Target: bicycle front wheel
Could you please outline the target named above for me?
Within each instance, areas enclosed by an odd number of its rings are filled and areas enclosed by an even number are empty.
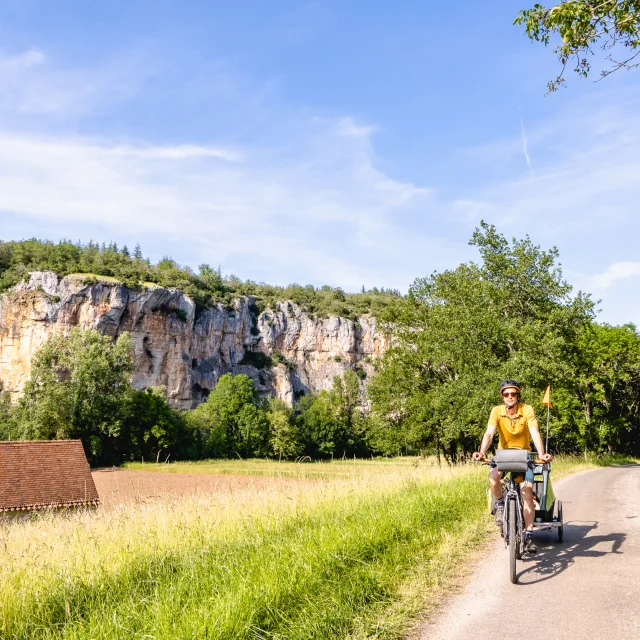
[[[508,503],[509,548],[510,576],[511,583],[517,583],[517,579],[516,564],[518,552],[519,540],[517,533],[517,523],[516,500],[511,499]]]

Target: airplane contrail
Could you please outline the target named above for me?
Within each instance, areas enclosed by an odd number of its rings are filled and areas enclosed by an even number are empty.
[[[527,165],[529,169],[532,179],[533,177],[533,172],[530,157],[528,153],[526,130],[524,124],[522,116],[521,118],[521,133],[523,145],[523,151]]]

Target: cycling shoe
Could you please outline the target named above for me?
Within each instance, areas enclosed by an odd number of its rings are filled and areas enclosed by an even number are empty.
[[[524,550],[528,553],[533,554],[537,554],[538,549],[536,545],[533,540],[533,536],[531,534],[525,535],[524,546]]]

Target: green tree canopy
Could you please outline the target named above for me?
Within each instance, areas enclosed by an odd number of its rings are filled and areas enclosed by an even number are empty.
[[[406,442],[419,449],[431,444],[453,459],[460,450],[470,451],[485,426],[490,407],[498,402],[497,388],[501,378],[523,379],[533,395],[546,384],[570,378],[574,371],[575,345],[580,334],[593,318],[593,303],[582,293],[571,297],[571,287],[563,280],[556,248],[545,252],[528,238],[509,242],[490,225],[483,223],[469,243],[479,248],[482,263],[461,264],[457,269],[415,280],[407,298],[391,307],[385,317],[386,327],[394,336],[393,345],[381,361],[379,374],[369,385],[380,440],[393,447],[388,431],[394,431],[399,444]]]
[[[612,452],[625,449],[627,444],[635,445],[638,440],[638,429],[640,405],[640,337],[634,325],[614,326],[593,324],[581,334],[576,345],[576,376],[567,384],[563,385],[554,414],[564,420],[554,419],[554,433],[559,440],[574,438],[575,448]]]
[[[122,425],[121,410],[130,389],[130,377],[133,367],[130,355],[131,345],[129,334],[122,334],[115,342],[96,331],[85,331],[74,327],[67,338],[59,334],[52,336],[35,355],[32,365],[31,376],[16,410],[16,418],[19,425],[19,436],[24,439],[48,439],[81,438],[92,460],[101,460],[104,456],[103,445],[108,438],[118,437]]]
[[[293,458],[300,453],[302,446],[299,431],[295,423],[293,411],[288,405],[278,399],[272,399],[269,404],[267,415],[270,432],[269,441],[270,447],[274,455],[280,459],[285,458]]]
[[[121,408],[120,415],[121,426],[119,437],[109,442],[111,450],[110,459],[120,461],[139,461],[143,459],[148,461],[187,458],[197,456],[198,448],[191,437],[192,433],[185,428],[184,415],[172,409],[167,400],[165,387],[150,387],[143,391],[130,389]]]
[[[9,392],[4,391],[2,383],[0,381],[0,440],[10,440],[16,437],[16,432],[14,429],[14,416]]]
[[[229,373],[222,376],[215,387],[208,396],[207,401],[192,411],[187,419],[192,428],[199,431],[206,455],[217,457],[234,457],[238,455],[242,457],[267,455],[269,450],[269,423],[256,389],[251,379],[243,373],[235,376]]]
[[[331,390],[324,390],[317,394],[304,397],[298,405],[300,430],[305,444],[307,454],[314,456],[327,457],[331,456],[338,457],[366,454],[365,434],[367,423],[363,410],[359,378],[353,371],[348,370],[341,376],[334,376]]]

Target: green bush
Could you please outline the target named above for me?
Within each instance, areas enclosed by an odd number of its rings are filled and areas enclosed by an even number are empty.
[[[289,369],[293,369],[294,365],[288,361],[282,353],[277,349],[273,349],[271,356],[273,363],[277,364],[281,364],[285,366]]]
[[[274,363],[273,359],[265,353],[261,352],[245,351],[242,360],[237,364],[252,366],[258,369],[262,369],[272,367]]]
[[[355,372],[358,377],[360,380],[364,380],[367,378],[367,374],[365,370],[361,366],[357,365],[355,368]]]

